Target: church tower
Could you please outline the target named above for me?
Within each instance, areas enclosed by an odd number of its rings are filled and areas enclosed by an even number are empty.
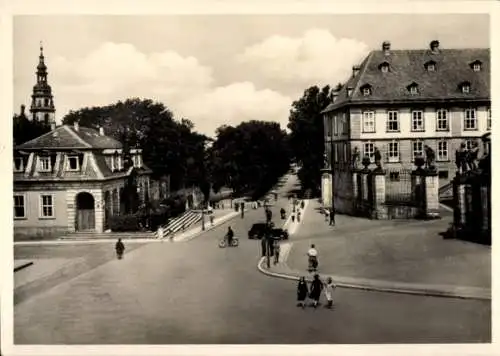
[[[47,67],[44,62],[43,47],[41,42],[40,44],[40,51],[39,62],[36,73],[37,81],[33,88],[32,101],[30,109],[32,120],[42,122],[48,126],[55,122],[55,109],[53,99],[52,90],[47,81]]]

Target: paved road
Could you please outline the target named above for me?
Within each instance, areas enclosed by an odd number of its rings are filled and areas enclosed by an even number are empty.
[[[14,338],[17,344],[179,344],[202,343],[206,344],[229,343],[235,344],[256,343],[296,344],[301,343],[410,343],[483,342],[490,341],[490,304],[485,302],[339,289],[336,295],[338,306],[334,311],[295,308],[295,283],[265,276],[256,270],[256,264],[260,256],[260,244],[245,237],[252,223],[264,218],[263,210],[246,212],[244,219],[237,218],[189,242],[177,243],[151,244],[130,252],[123,261],[112,260],[15,306]],[[239,248],[217,249],[217,239],[223,235],[229,223],[241,239]],[[288,204],[284,197],[274,209],[276,217],[280,206]],[[290,190],[291,181],[281,191]]]

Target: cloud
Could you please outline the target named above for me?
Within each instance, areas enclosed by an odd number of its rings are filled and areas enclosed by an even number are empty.
[[[62,118],[70,109],[75,110],[86,106],[105,105],[131,97],[149,98],[163,102],[171,109],[178,118],[185,117],[193,121],[196,130],[212,136],[216,128],[223,124],[236,125],[243,121],[251,119],[280,121],[285,127],[288,117],[288,111],[292,100],[272,90],[257,90],[251,82],[234,83],[224,86],[215,86],[212,69],[199,63],[195,57],[184,57],[174,51],[169,51],[146,54],[130,44],[108,43],[103,44],[82,58],[73,60],[62,57],[56,57],[51,64],[52,71],[51,82],[54,88],[56,106],[58,110],[58,117]]]
[[[368,46],[364,43],[354,39],[342,38],[336,38],[329,31],[320,29],[312,29],[307,31],[300,37],[287,37],[275,35],[269,37],[261,42],[248,47],[236,57],[237,62],[244,67],[246,71],[259,74],[272,81],[278,81],[305,88],[311,85],[334,85],[345,80],[353,65],[360,62],[369,50]]]
[[[227,86],[215,88],[199,97],[187,99],[179,105],[180,111],[186,113],[188,117],[199,118],[196,125],[202,132],[209,132],[224,124],[237,124],[244,121],[252,120],[275,121],[281,124],[282,129],[285,129],[288,121],[288,116],[292,99],[272,90],[267,89],[263,90],[257,90],[252,82],[241,82],[231,84]]]

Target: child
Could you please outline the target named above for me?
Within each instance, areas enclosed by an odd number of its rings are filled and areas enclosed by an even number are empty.
[[[118,259],[122,259],[125,248],[124,244],[123,243],[121,238],[120,237],[115,245],[115,248],[117,256]]]
[[[336,285],[331,277],[328,277],[327,280],[327,284],[326,282],[324,290],[325,292],[325,296],[327,300],[327,304],[326,307],[330,309],[333,307],[333,292],[336,287]]]
[[[307,284],[305,280],[305,277],[300,277],[299,282],[297,288],[297,298],[298,302],[297,306],[300,307],[305,308],[305,300],[308,294],[308,289]]]
[[[278,264],[279,260],[280,249],[280,245],[278,241],[274,241],[274,263],[275,265]]]

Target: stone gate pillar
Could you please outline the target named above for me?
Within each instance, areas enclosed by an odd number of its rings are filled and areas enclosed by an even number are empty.
[[[439,184],[438,173],[436,169],[427,169],[424,176],[425,212],[425,216],[429,218],[440,218],[439,193]]]
[[[385,206],[386,196],[386,185],[385,178],[386,172],[381,169],[376,169],[371,173],[372,185],[373,188],[372,193],[373,204],[372,217],[374,219],[388,219],[387,207]]]

